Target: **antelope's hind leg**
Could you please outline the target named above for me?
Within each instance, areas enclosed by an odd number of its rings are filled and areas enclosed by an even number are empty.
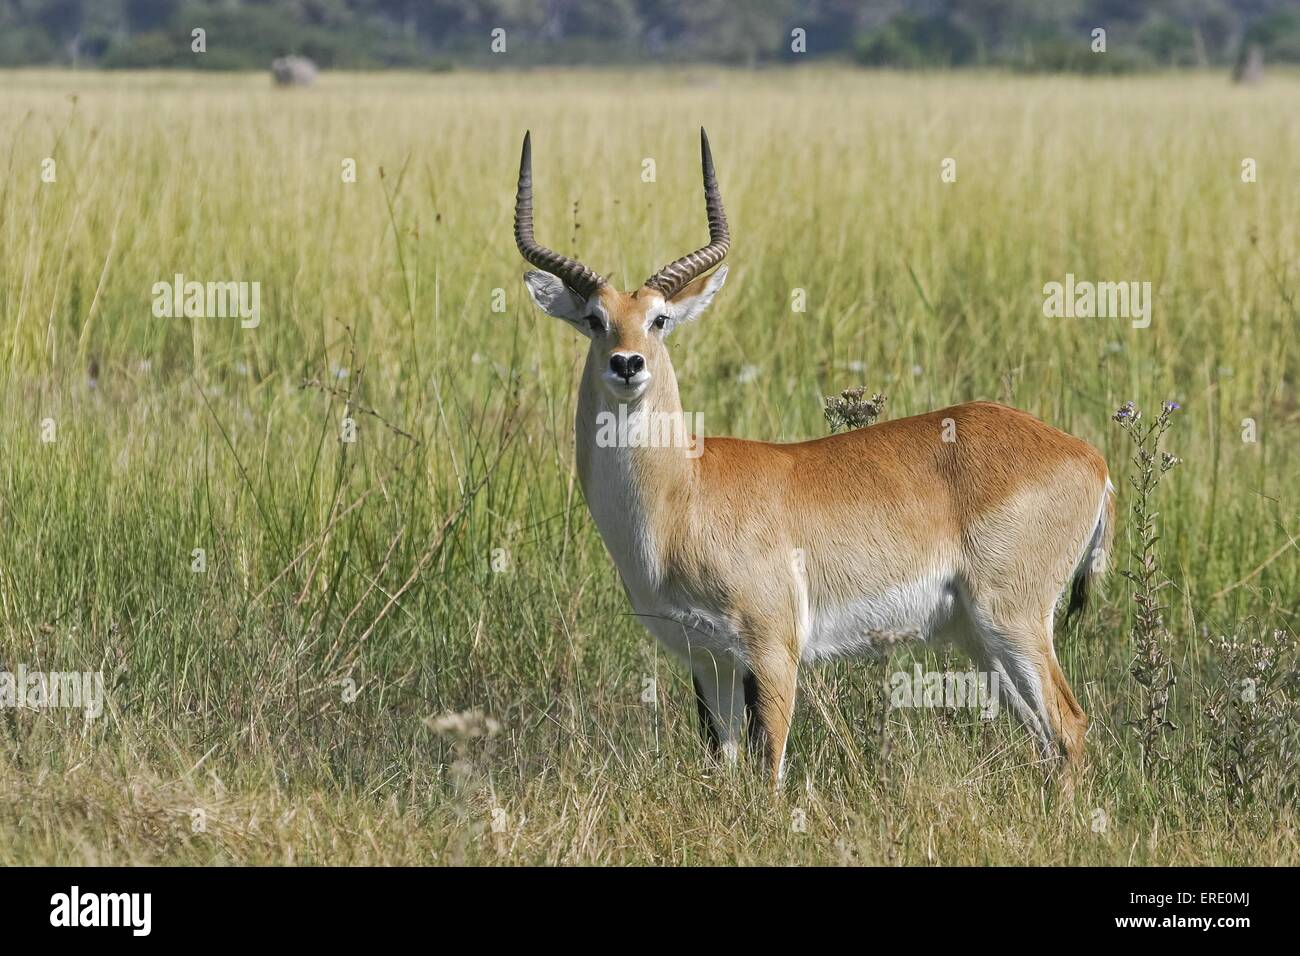
[[[1043,758],[1054,763],[1063,757],[1068,780],[1081,763],[1088,720],[1074,696],[1056,659],[1052,640],[1051,617],[1048,613],[1041,620],[997,623],[985,620],[978,624],[979,655],[985,667],[998,675],[1002,700],[1007,702],[1036,740]]]

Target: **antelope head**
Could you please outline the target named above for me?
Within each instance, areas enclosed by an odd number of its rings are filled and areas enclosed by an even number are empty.
[[[526,133],[522,149],[517,192],[514,230],[516,243],[524,259],[539,268],[523,276],[533,301],[545,312],[568,323],[590,339],[586,375],[597,375],[611,398],[620,403],[636,403],[658,378],[674,382],[674,374],[664,341],[676,326],[699,316],[725,282],[727,267],[708,272],[721,262],[729,248],[730,237],[707,137],[701,128],[702,171],[709,231],[709,244],[663,267],[632,292],[617,291],[601,276],[578,261],[540,245],[534,238],[530,133]]]

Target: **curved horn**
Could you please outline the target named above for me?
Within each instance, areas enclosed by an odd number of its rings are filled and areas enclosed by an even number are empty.
[[[729,249],[730,236],[707,136],[701,127],[701,149],[703,180],[710,237],[709,244],[665,266],[646,281],[644,285],[661,293],[668,300],[695,278],[720,263]]]
[[[530,130],[524,136],[520,165],[515,211],[514,232],[516,243],[523,258],[537,267],[558,277],[586,300],[605,282],[603,278],[576,260],[566,257],[539,244],[534,240]]]

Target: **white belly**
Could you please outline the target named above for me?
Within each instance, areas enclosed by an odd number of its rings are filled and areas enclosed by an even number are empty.
[[[890,587],[877,593],[865,594],[845,603],[812,607],[809,635],[803,646],[802,656],[805,661],[838,657],[886,653],[891,645],[901,642],[920,640],[929,641],[940,637],[957,616],[959,607],[957,587],[950,574],[937,574]]]
[[[887,654],[894,644],[917,640],[939,642],[952,637],[961,620],[961,607],[956,583],[947,574],[912,581],[838,605],[810,608],[807,637],[802,636],[802,660],[811,661],[842,657]],[[724,615],[715,609],[666,605],[661,595],[632,595],[638,619],[666,649],[686,661],[705,653],[744,664],[745,654],[743,640]]]

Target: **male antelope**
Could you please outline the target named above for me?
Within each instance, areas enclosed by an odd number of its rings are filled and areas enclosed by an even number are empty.
[[[781,444],[709,436],[698,456],[684,448],[597,442],[598,419],[625,404],[625,416],[682,415],[677,382],[665,341],[675,327],[699,316],[725,282],[726,267],[710,272],[728,252],[730,237],[707,138],[701,130],[702,164],[710,242],[658,271],[634,292],[619,292],[587,267],[534,241],[530,135],[524,137],[515,210],[515,239],[524,259],[541,269],[523,277],[539,308],[569,323],[590,340],[576,411],[576,464],[588,506],[642,624],[691,666],[702,723],[712,746],[734,761],[743,729],[779,783],[794,704],[799,664],[874,649],[885,635],[911,634],[937,642],[954,640],[997,677],[1001,692],[1048,757],[1063,756],[1072,767],[1081,756],[1087,721],[1058,664],[1053,645],[1053,612],[1072,579],[1071,612],[1083,606],[1090,576],[1103,570],[1114,517],[1113,492],[1104,460],[1095,448],[1016,409],[976,401],[811,441]]]

